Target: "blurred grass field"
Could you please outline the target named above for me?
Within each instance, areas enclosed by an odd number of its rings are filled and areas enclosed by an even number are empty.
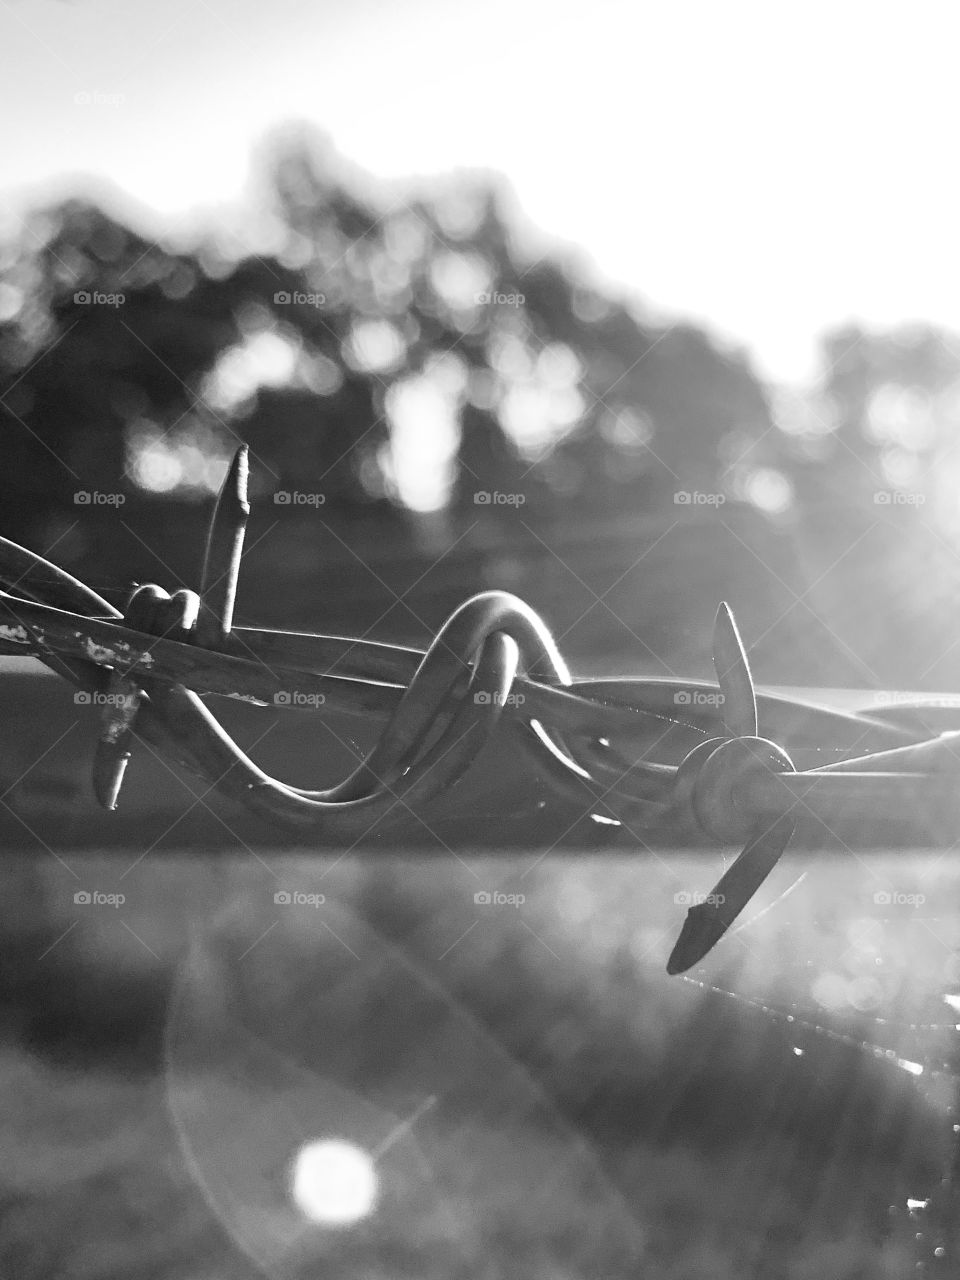
[[[6,1032],[0,1098],[0,1141],[4,1154],[0,1273],[24,1277],[241,1277],[248,1274],[363,1277],[648,1277],[659,1280],[898,1278],[912,1272],[910,1223],[892,1224],[887,1208],[930,1193],[948,1160],[953,1083],[942,1069],[954,1048],[943,993],[957,989],[957,878],[937,855],[875,856],[785,864],[758,911],[807,870],[799,887],[713,954],[693,982],[666,978],[663,965],[684,910],[674,895],[710,889],[720,858],[677,854],[537,858],[536,851],[516,857],[382,857],[146,858],[125,875],[115,853],[67,859],[75,877],[51,860],[10,859],[3,914]],[[399,1131],[379,1162],[381,1205],[363,1224],[334,1231],[307,1223],[293,1209],[281,1175],[300,1143],[331,1132],[372,1150]],[[74,904],[73,883],[126,896],[121,907]],[[921,907],[877,904],[876,893],[924,888]],[[521,905],[474,903],[478,890],[525,896]],[[275,903],[279,891],[325,896],[322,906]]]

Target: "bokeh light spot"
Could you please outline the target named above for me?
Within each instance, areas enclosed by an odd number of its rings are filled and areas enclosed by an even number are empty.
[[[367,1216],[375,1206],[378,1190],[378,1180],[373,1157],[354,1143],[340,1139],[326,1139],[309,1142],[300,1148],[293,1160],[291,1178],[291,1194],[298,1208],[311,1221],[331,1226],[352,1224]]]
[[[835,973],[823,973],[812,984],[811,993],[814,999],[822,1008],[833,1011],[843,1008],[849,1003],[848,982],[842,975]]]
[[[781,514],[791,506],[793,499],[793,489],[788,478],[779,471],[769,468],[756,468],[749,476],[746,482],[746,495],[748,500],[763,511],[772,514]]]

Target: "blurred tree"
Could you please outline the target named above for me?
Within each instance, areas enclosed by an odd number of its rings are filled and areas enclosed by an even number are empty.
[[[960,458],[956,448],[960,432],[960,341],[930,325],[905,325],[879,333],[851,323],[827,333],[822,340],[820,375],[813,386],[776,397],[775,418],[778,428],[764,444],[778,455],[776,465],[788,476],[795,497],[793,536],[806,580],[812,583],[810,601],[851,655],[856,654],[868,681],[891,688],[923,681],[927,687],[946,688],[956,681],[954,656],[960,643],[954,618],[960,571],[954,548],[960,529]]]
[[[166,252],[87,204],[72,201],[38,219],[41,246],[28,262],[23,254],[13,263],[11,274],[29,285],[20,291],[20,307],[5,323],[0,341],[0,412],[3,416],[6,498],[0,518],[4,534],[46,545],[62,536],[61,557],[70,558],[69,525],[98,513],[96,501],[82,501],[87,493],[128,497],[133,487],[128,471],[128,429],[140,422],[168,423],[183,419],[196,405],[198,379],[235,330],[229,306],[209,288],[199,287],[195,259]]]
[[[469,176],[427,198],[392,198],[348,171],[322,136],[300,127],[280,134],[269,157],[268,173],[277,208],[291,235],[290,251],[307,256],[306,277],[325,302],[296,321],[331,358],[339,358],[327,343],[334,333],[344,348],[340,361],[361,358],[360,368],[371,379],[392,385],[421,374],[450,384],[451,363],[438,367],[437,354],[452,353],[459,383],[449,398],[460,442],[450,499],[463,520],[476,520],[475,493],[524,491],[524,519],[535,523],[562,511],[564,519],[601,511],[609,518],[685,488],[724,488],[725,442],[733,433],[747,441],[770,429],[766,397],[741,356],[721,352],[692,325],[660,329],[639,319],[634,310],[585,285],[576,267],[521,251],[498,184],[484,175]],[[517,509],[505,503],[485,514],[507,526]],[[425,433],[423,466],[432,465]]]
[[[836,507],[836,514],[887,505],[899,516],[915,517],[922,506],[928,519],[936,507],[936,519],[948,518],[960,473],[955,453],[960,425],[960,339],[929,325],[905,326],[886,332],[870,332],[852,323],[827,333],[822,341],[821,374],[817,385],[778,416],[786,437],[780,443],[796,470],[798,483],[808,500]],[[919,495],[920,501],[905,500],[908,494]]]
[[[558,522],[587,538],[597,522],[613,526],[684,490],[730,488],[730,456],[770,429],[765,394],[741,356],[724,352],[691,325],[663,327],[587,280],[583,268],[526,240],[501,185],[487,174],[463,176],[421,194],[384,189],[346,165],[316,131],[298,126],[280,131],[268,144],[260,166],[265,194],[259,254],[235,258],[215,236],[178,251],[154,243],[89,204],[73,201],[39,214],[31,230],[38,243],[8,247],[0,278],[8,304],[0,309],[0,387],[7,498],[0,519],[4,533],[107,576],[122,552],[118,539],[95,533],[102,512],[77,506],[77,491],[121,494],[131,539],[164,542],[164,561],[173,575],[193,572],[200,499],[209,499],[238,438],[252,445],[256,493],[321,493],[326,514],[338,525],[363,518],[366,557],[415,547],[417,523],[429,529],[432,548],[481,541],[528,547]],[[273,567],[304,560],[288,553],[303,529],[277,507],[270,545]],[[460,593],[472,584],[450,563]]]

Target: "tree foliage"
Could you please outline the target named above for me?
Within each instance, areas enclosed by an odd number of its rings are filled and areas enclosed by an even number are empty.
[[[213,238],[180,250],[158,244],[94,206],[74,200],[39,213],[25,242],[5,248],[0,364],[7,499],[2,516],[5,534],[45,543],[77,513],[76,491],[122,492],[131,505],[158,493],[182,503],[207,495],[236,439],[250,442],[262,490],[322,490],[325,504],[347,518],[361,510],[396,523],[407,503],[398,441],[423,476],[438,470],[432,494],[412,500],[415,507],[446,511],[450,530],[479,517],[506,527],[517,506],[493,501],[480,513],[476,494],[522,494],[525,520],[537,522],[635,512],[686,488],[723,485],[721,441],[731,433],[762,433],[770,424],[763,392],[742,358],[723,352],[692,326],[658,326],[591,283],[575,263],[524,247],[496,181],[481,174],[422,195],[385,192],[346,168],[315,134],[295,130],[278,138],[263,164],[272,231],[271,250],[233,258]],[[431,388],[434,421],[397,428],[403,390]],[[439,474],[443,439],[451,455],[446,473]]]

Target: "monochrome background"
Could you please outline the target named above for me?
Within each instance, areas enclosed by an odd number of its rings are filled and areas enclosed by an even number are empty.
[[[0,206],[0,534],[43,554],[122,609],[136,583],[197,588],[209,511],[239,442],[250,445],[250,517],[236,621],[426,647],[452,609],[479,590],[513,591],[542,614],[576,676],[713,678],[710,637],[719,600],[733,604],[758,683],[868,710],[907,689],[948,698],[960,687],[960,339],[952,17],[949,6],[562,3],[188,0],[125,7],[119,0],[12,0],[0,6],[6,132]],[[0,834],[5,848],[0,913],[0,1274],[24,1277],[194,1276],[473,1277],[816,1280],[913,1275],[918,1224],[907,1203],[927,1198],[951,1158],[960,967],[953,852],[875,849],[786,858],[745,928],[684,980],[663,971],[686,904],[717,881],[724,858],[665,831],[652,841],[539,796],[497,743],[430,818],[353,850],[260,825],[139,750],[115,816],[98,811],[88,783],[98,712],[31,659],[0,657]],[[376,742],[363,721],[232,705],[222,716],[271,771],[300,785],[332,785]],[[297,1159],[327,1138],[341,1142],[298,1186]]]

